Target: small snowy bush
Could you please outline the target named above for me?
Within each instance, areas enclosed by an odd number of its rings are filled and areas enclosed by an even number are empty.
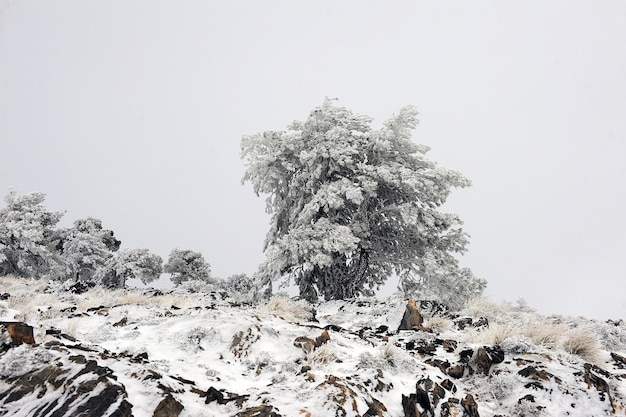
[[[526,337],[514,335],[507,338],[502,341],[500,345],[504,352],[516,354],[525,353],[531,351],[535,346],[531,340]]]

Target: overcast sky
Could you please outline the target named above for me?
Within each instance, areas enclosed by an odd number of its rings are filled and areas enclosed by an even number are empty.
[[[262,243],[269,224],[264,201],[240,182],[245,168],[239,156],[242,134],[283,129],[293,120],[303,120],[326,96],[339,98],[338,104],[373,117],[378,125],[404,105],[417,105],[421,122],[414,134],[415,141],[432,147],[430,157],[443,166],[459,170],[474,182],[471,188],[454,191],[445,209],[459,214],[472,241],[462,263],[489,282],[487,294],[493,301],[524,299],[540,312],[606,318],[626,318],[626,1],[502,1],[176,1],[0,0],[0,191],[4,196],[12,185],[19,192],[46,192],[48,209],[67,210],[63,225],[88,216],[100,218],[128,248],[147,248],[165,258],[174,247],[201,251],[218,277],[254,272],[263,258]]]

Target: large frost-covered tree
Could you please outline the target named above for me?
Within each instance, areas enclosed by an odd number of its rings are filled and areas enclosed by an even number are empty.
[[[173,249],[168,258],[168,262],[164,266],[164,272],[171,274],[171,280],[176,286],[185,281],[193,280],[210,281],[210,266],[205,260],[202,254],[188,249]]]
[[[60,260],[54,248],[55,227],[65,212],[60,211],[48,211],[43,204],[46,194],[36,192],[19,195],[14,191],[10,191],[5,198],[5,207],[0,210],[0,275],[12,274],[17,276],[38,278],[49,273],[53,269],[58,267]]]
[[[438,297],[444,301],[456,303],[482,291],[485,282],[474,277],[468,269],[461,269],[453,255],[464,251],[468,241],[457,216],[439,211],[453,187],[467,187],[471,183],[458,172],[441,167],[426,157],[428,147],[415,144],[410,137],[418,122],[416,109],[410,106],[402,109],[379,129],[372,129],[370,117],[356,114],[327,100],[314,110],[305,122],[292,122],[287,131],[270,131],[244,136],[242,140],[242,157],[246,163],[244,182],[251,182],[256,193],[268,195],[266,202],[271,219],[264,250],[267,257],[259,272],[264,283],[285,277],[294,278],[303,297],[313,301],[321,293],[325,299],[340,299],[361,295],[370,295],[395,272],[401,277],[400,285],[405,291]]]

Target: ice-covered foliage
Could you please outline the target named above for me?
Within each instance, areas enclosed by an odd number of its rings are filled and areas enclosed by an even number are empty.
[[[411,139],[411,133],[418,123],[416,109],[410,106],[402,109],[380,129],[372,130],[370,117],[355,114],[326,100],[323,105],[314,109],[306,121],[292,123],[287,131],[270,131],[244,136],[242,140],[242,156],[248,165],[243,180],[252,183],[255,193],[267,195],[267,210],[273,216],[265,244],[266,262],[259,268],[264,283],[281,278],[295,279],[304,298],[314,301],[320,293],[325,299],[341,299],[362,295],[370,295],[394,272],[402,277],[402,288],[407,292],[436,296],[456,305],[481,292],[486,283],[474,277],[468,269],[460,269],[453,254],[464,252],[468,236],[463,232],[458,216],[439,211],[453,187],[468,187],[469,181],[456,171],[445,169],[425,157],[428,147],[415,144]]]
[[[10,191],[5,198],[5,207],[0,210],[0,275],[14,275],[24,277],[38,277],[48,273],[59,265],[60,261],[55,251],[54,245],[55,227],[64,214],[62,211],[51,212],[44,207],[45,194],[36,192],[19,195],[14,191]]]
[[[253,303],[257,301],[262,297],[259,291],[258,281],[253,278],[248,276],[245,274],[235,274],[219,282],[219,287],[235,302],[248,304],[249,303]]]
[[[205,260],[202,254],[188,249],[172,249],[172,251],[169,256],[168,261],[163,267],[163,271],[171,274],[171,280],[176,286],[185,281],[194,280],[206,281],[207,282],[211,281],[210,272],[210,266]]]
[[[57,278],[62,279],[72,278],[78,281],[92,281],[97,270],[105,266],[106,262],[113,256],[113,252],[118,250],[121,242],[114,237],[113,231],[103,229],[101,220],[93,218],[75,220],[73,228],[57,230],[58,243],[56,247],[59,252],[65,268],[59,272]]]
[[[125,286],[126,280],[135,278],[146,284],[157,279],[163,271],[162,260],[160,256],[150,253],[148,249],[122,249],[113,257],[109,259],[104,267],[98,270],[95,276],[96,280],[105,287],[110,287],[117,288]]]

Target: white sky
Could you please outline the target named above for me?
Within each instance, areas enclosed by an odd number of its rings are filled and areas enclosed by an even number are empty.
[[[584,1],[311,1],[190,1],[0,0],[0,194],[5,195],[12,185],[20,192],[45,191],[49,209],[67,209],[63,225],[88,216],[100,218],[128,248],[146,247],[165,258],[175,246],[201,251],[218,277],[254,272],[263,258],[262,243],[269,224],[263,200],[240,182],[244,168],[238,152],[241,134],[284,129],[292,120],[302,119],[327,96],[340,98],[339,104],[382,122],[407,103],[418,106],[421,121],[414,140],[432,147],[431,158],[468,176],[475,186],[454,192],[446,208],[460,215],[472,240],[463,263],[489,282],[487,295],[495,300],[524,298],[541,312],[603,318],[626,318],[626,194],[626,2],[622,0]]]

